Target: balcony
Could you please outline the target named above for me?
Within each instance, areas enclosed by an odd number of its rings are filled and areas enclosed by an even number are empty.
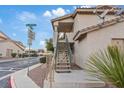
[[[73,24],[73,22],[59,22],[58,25],[58,32],[63,32],[67,33],[68,32],[72,32]]]

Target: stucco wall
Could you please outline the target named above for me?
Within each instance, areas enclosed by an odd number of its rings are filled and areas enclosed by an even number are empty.
[[[73,39],[73,32],[69,33],[66,33],[68,38],[69,43],[70,42],[74,42]]]
[[[104,49],[110,44],[111,44],[112,37],[113,38],[124,38],[124,21],[123,23],[119,23],[115,25],[107,27],[108,28],[104,28],[97,31],[91,32],[87,34],[87,38],[82,40],[80,43],[75,42],[77,43],[75,46],[75,51],[76,51],[78,52],[74,55],[79,56],[75,58],[77,58],[76,64],[77,63],[78,65],[79,63],[82,68],[84,64],[86,61],[87,63],[88,56],[92,54],[91,53],[97,52],[99,49]]]
[[[13,51],[13,52],[17,53],[18,49],[19,51],[19,53],[23,53],[25,51],[23,51],[17,46],[11,42],[1,42],[0,45],[0,53],[2,53],[2,57],[6,57],[6,50],[8,49],[12,49]]]
[[[77,14],[74,20],[74,31],[75,33],[80,30],[87,27],[97,24],[102,22],[102,20],[96,15],[89,15]],[[115,17],[116,16],[108,15],[107,15],[105,19],[106,20],[108,20]]]
[[[85,59],[87,55],[87,37],[82,40],[84,41],[78,42],[79,41],[75,42],[74,47],[75,52],[74,50],[75,56],[75,63],[83,68],[83,65],[85,61],[86,63]]]

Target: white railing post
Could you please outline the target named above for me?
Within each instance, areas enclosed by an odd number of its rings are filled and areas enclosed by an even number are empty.
[[[54,70],[55,70],[55,60],[57,60],[55,59],[56,58],[56,52],[57,51],[56,48],[57,48],[57,43],[58,41],[57,40],[58,40],[58,35],[59,33],[58,33],[57,25],[56,26],[54,26],[54,33],[53,33],[53,47],[54,47],[54,55],[52,56],[52,55],[50,55],[47,57],[47,61],[49,61],[49,63],[47,65],[48,65],[48,68],[47,69],[48,69],[48,73],[47,73],[46,79],[48,83],[48,85],[51,88],[53,86],[53,82],[54,82]],[[50,59],[48,60],[48,59]]]

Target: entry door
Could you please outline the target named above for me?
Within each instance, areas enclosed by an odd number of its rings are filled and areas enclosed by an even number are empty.
[[[112,45],[116,45],[118,48],[123,50],[124,48],[124,39],[119,39],[121,38],[117,39],[116,37],[116,39],[112,39]]]
[[[6,51],[6,55],[7,57],[11,57],[12,49],[7,49]]]

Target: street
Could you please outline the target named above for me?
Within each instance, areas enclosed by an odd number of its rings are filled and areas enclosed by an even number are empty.
[[[14,72],[25,68],[29,66],[31,66],[35,64],[39,63],[39,58],[38,57],[36,58],[32,58],[24,60],[18,61],[14,62],[16,61],[10,62],[4,62],[0,63],[0,88],[9,88],[10,87],[8,83],[9,79],[9,76],[6,75],[13,73],[14,73]],[[6,78],[3,78],[4,77]]]

